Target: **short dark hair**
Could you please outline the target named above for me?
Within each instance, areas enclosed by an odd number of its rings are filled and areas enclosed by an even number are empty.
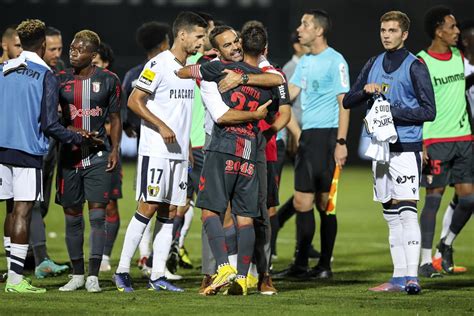
[[[108,68],[112,68],[114,63],[115,59],[114,53],[110,45],[104,42],[101,42],[97,51],[98,54],[102,60],[109,63],[109,64]]]
[[[436,30],[439,26],[443,25],[445,21],[444,20],[445,17],[452,14],[451,9],[445,6],[435,6],[429,10],[426,14],[424,18],[424,27],[425,31],[430,38],[434,40]]]
[[[200,16],[202,18],[207,22],[212,21],[214,21],[214,19],[212,15],[208,13],[200,11],[195,13]]]
[[[313,10],[306,11],[305,14],[308,14],[313,16],[313,17],[319,24],[323,29],[323,35],[326,39],[332,28],[332,23],[331,19],[329,15],[326,11],[319,9],[311,9]]]
[[[16,30],[17,25],[10,25],[3,31],[2,35],[2,39],[5,38],[11,38],[18,35],[17,31]]]
[[[214,25],[215,27],[220,26],[226,25],[226,23],[222,20],[214,20]]]
[[[61,31],[51,26],[49,26],[46,28],[45,35],[48,36],[61,36]]]
[[[16,29],[22,45],[25,50],[31,50],[33,51],[38,49],[42,45],[45,40],[45,32],[46,28],[45,24],[41,20],[35,19],[28,19],[21,22],[19,26]]]
[[[253,56],[257,56],[264,52],[265,48],[267,44],[267,35],[266,30],[262,27],[257,25],[253,25],[242,30],[242,46],[244,53]]]
[[[245,22],[243,26],[242,25],[241,33],[243,33],[247,28],[256,27],[262,28],[266,32],[267,32],[265,27],[263,23],[257,20],[250,20],[246,22]]]
[[[215,38],[219,35],[229,30],[233,30],[233,28],[227,25],[223,25],[221,26],[217,26],[210,32],[209,37],[210,42],[213,47],[217,49],[218,47],[218,45]]]
[[[139,46],[140,46],[147,52],[148,52],[158,47],[166,38],[169,33],[170,29],[168,24],[162,23],[155,21],[150,21],[152,22],[147,22],[143,24],[137,29],[136,34],[136,40]]]
[[[207,22],[201,17],[195,13],[194,13],[190,11],[184,11],[179,13],[174,22],[172,27],[173,37],[176,38],[178,33],[181,29],[185,29],[186,31],[190,31],[194,26],[200,27],[207,28],[208,26]]]

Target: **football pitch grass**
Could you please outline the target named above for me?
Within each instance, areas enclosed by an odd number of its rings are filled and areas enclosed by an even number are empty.
[[[369,167],[348,167],[343,170],[339,183],[337,213],[338,219],[338,231],[333,264],[334,278],[330,280],[286,281],[274,281],[279,292],[277,296],[267,297],[250,290],[248,297],[228,297],[220,295],[213,297],[204,297],[197,294],[201,279],[200,272],[200,211],[196,209],[193,222],[185,244],[195,266],[193,270],[178,270],[186,279],[175,283],[185,289],[185,293],[155,292],[146,290],[146,284],[134,262],[132,268],[135,293],[119,293],[111,280],[112,272],[100,274],[100,282],[103,292],[98,294],[88,293],[84,290],[68,293],[59,292],[58,288],[68,281],[68,275],[38,280],[29,272],[35,286],[47,287],[47,293],[34,295],[17,295],[4,293],[4,284],[0,284],[0,315],[31,314],[145,314],[191,315],[200,314],[293,315],[326,313],[333,314],[402,314],[406,315],[427,314],[474,314],[474,221],[469,222],[455,243],[455,262],[468,268],[467,274],[431,279],[421,279],[423,293],[417,296],[409,296],[404,293],[370,293],[367,289],[388,280],[391,275],[391,263],[387,239],[387,228],[379,205],[372,201],[372,178]],[[120,201],[121,229],[112,254],[112,271],[117,266],[126,228],[135,208],[133,184],[135,164],[125,164],[123,189],[125,198]],[[49,254],[56,262],[64,262],[68,260],[64,237],[64,218],[61,208],[52,203],[46,222],[48,236],[47,243]],[[277,247],[278,259],[274,264],[274,270],[284,269],[291,261],[294,249],[295,226],[292,218],[280,232]],[[293,191],[293,174],[290,167],[286,167],[282,179],[280,201],[284,203]],[[452,196],[452,189],[447,189],[438,216],[435,243],[438,239],[443,213]],[[319,250],[319,217],[316,213],[317,230],[313,244]],[[6,271],[6,262],[1,250],[0,261],[0,271]],[[5,203],[0,203],[0,211],[5,215]],[[85,236],[85,252],[88,253],[88,238]],[[87,232],[89,226],[85,211]],[[420,202],[419,209],[424,205]]]

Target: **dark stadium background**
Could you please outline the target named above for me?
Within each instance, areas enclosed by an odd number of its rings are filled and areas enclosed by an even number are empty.
[[[317,1],[299,0],[81,0],[32,0],[26,1],[0,0],[0,30],[4,30],[7,26],[18,23],[25,18],[38,18],[62,31],[64,45],[63,60],[67,61],[68,46],[75,32],[86,28],[96,31],[104,41],[111,45],[116,55],[115,71],[122,78],[126,71],[143,60],[143,53],[136,45],[134,37],[136,28],[145,21],[155,20],[171,24],[178,12],[182,10],[189,10],[209,12],[217,19],[239,29],[245,21],[252,19],[261,20],[269,29],[270,59],[281,66],[291,57],[292,51],[289,42],[290,33],[298,26],[300,17],[305,9],[314,8],[326,9],[333,19],[333,30],[329,37],[329,44],[344,55],[350,67],[351,83],[355,80],[358,73],[368,58],[380,52],[381,48],[378,32],[380,15],[389,10],[400,10],[408,14],[412,24],[407,46],[414,53],[428,45],[430,41],[423,31],[423,13],[432,6],[443,3],[453,9],[458,21],[473,18],[474,0],[433,1],[429,0],[393,0],[389,1],[373,0],[321,0]],[[349,160],[351,164],[363,162],[358,158],[357,152],[363,109],[356,109],[351,116],[351,123],[348,140]]]

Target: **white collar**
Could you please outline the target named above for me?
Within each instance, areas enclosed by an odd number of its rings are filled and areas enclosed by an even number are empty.
[[[51,70],[51,68],[45,63],[43,59],[38,56],[35,52],[27,51],[23,51],[20,56],[21,57],[23,56],[27,61],[29,60],[33,62],[41,65],[45,67],[49,70]]]

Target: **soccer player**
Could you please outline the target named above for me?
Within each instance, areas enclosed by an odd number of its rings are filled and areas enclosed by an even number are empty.
[[[15,28],[16,27],[11,26],[6,28],[2,35],[2,40],[1,44],[3,53],[0,59],[0,64],[10,59],[17,58],[21,53],[23,49],[21,44],[20,39]]]
[[[469,219],[474,205],[474,197],[472,183],[472,139],[465,95],[465,88],[464,63],[462,53],[455,47],[460,34],[456,20],[449,8],[440,6],[430,9],[425,16],[425,30],[432,40],[430,46],[425,50],[420,51],[418,55],[428,68],[435,95],[437,117],[433,122],[425,123],[423,127],[423,141],[426,153],[425,160],[430,160],[430,174],[423,178],[423,183],[426,188],[425,204],[421,216],[422,249],[421,253],[420,274],[426,277],[434,277],[439,275],[432,265],[432,246],[436,221],[436,217],[446,185],[453,183],[458,200],[448,232],[438,245],[438,249],[442,256],[442,268],[447,273],[454,273],[454,268],[452,244],[454,240]]]
[[[191,170],[188,174],[187,200],[185,207],[178,207],[173,226],[173,238],[175,239],[167,265],[172,274],[176,269],[177,264],[186,269],[191,269],[193,266],[188,253],[184,246],[184,242],[187,232],[190,227],[194,213],[194,206],[193,195],[198,192],[199,179],[204,159],[203,147],[205,142],[205,132],[204,128],[205,120],[205,109],[202,100],[199,86],[199,82],[196,82],[193,107],[190,139],[192,146],[192,150],[193,162]],[[209,40],[209,35],[214,27],[214,23],[212,15],[202,12],[196,13],[203,18],[208,24],[204,43],[198,53],[188,58],[187,64],[204,63],[215,57],[215,53]],[[203,245],[202,250],[203,270],[207,264],[206,259],[209,255],[206,251],[207,247]],[[208,238],[202,238],[203,242]]]
[[[391,11],[384,14],[381,18],[380,36],[385,52],[368,60],[343,102],[345,109],[368,103],[376,93],[383,93],[391,105],[390,109],[398,138],[397,142],[390,145],[389,162],[381,163],[374,160],[372,166],[374,181],[374,200],[382,203],[384,220],[388,223],[390,251],[394,268],[393,275],[390,281],[368,290],[378,292],[399,292],[404,290],[409,294],[417,294],[421,292],[417,276],[420,251],[420,232],[418,221],[416,204],[419,199],[419,180],[421,171],[422,127],[423,122],[435,120],[436,112],[433,90],[427,68],[403,46],[408,36],[410,21],[406,14],[399,11]]]
[[[302,57],[298,64],[289,84],[290,95],[293,100],[301,93],[302,111],[302,131],[296,156],[295,165],[295,185],[294,206],[296,210],[296,224],[299,235],[297,239],[297,251],[294,264],[289,268],[274,276],[280,277],[299,277],[332,278],[330,263],[336,238],[337,228],[337,221],[336,216],[326,214],[330,186],[336,165],[343,167],[347,157],[346,139],[349,122],[349,111],[342,108],[342,100],[349,87],[348,65],[341,54],[328,45],[327,36],[331,28],[331,19],[325,11],[319,10],[311,10],[305,13],[297,30],[301,45],[309,47],[310,53]],[[321,217],[321,256],[317,265],[307,273],[309,253],[315,230],[315,219],[313,209],[314,203]]]
[[[152,21],[145,23],[138,28],[136,32],[136,40],[138,44],[146,53],[146,61],[130,69],[125,75],[122,85],[123,92],[126,99],[130,96],[138,81],[140,75],[145,65],[145,63],[160,53],[169,49],[169,26],[166,24]],[[144,274],[148,274],[147,260],[150,255],[151,227],[151,223],[149,223],[143,235],[139,245],[139,250],[140,256],[138,263],[139,268],[141,268]],[[139,142],[140,130],[140,118],[131,110],[127,107],[127,117],[124,121],[124,130],[129,137],[137,137],[137,142]]]
[[[100,268],[100,272],[111,271],[110,258],[112,251],[120,226],[120,220],[118,200],[122,198],[122,173],[121,158],[119,155],[119,161],[117,167],[112,171],[111,186],[109,196],[110,199],[107,205],[106,210],[105,224],[106,236],[105,245]],[[97,54],[91,63],[97,67],[110,70],[113,69],[114,60],[115,60],[112,48],[104,42],[101,42],[97,51]],[[121,98],[121,115],[122,121],[126,121],[126,106],[123,98]],[[109,142],[111,142],[110,136],[111,132],[110,122],[107,120],[105,127]]]
[[[203,223],[211,249],[218,266],[217,275],[210,286],[202,294],[213,295],[237,273],[237,278],[229,290],[228,294],[247,295],[247,276],[250,260],[252,256],[255,239],[255,234],[252,219],[259,216],[258,181],[256,176],[257,148],[257,141],[258,129],[256,123],[247,123],[229,127],[214,124],[211,141],[206,150],[206,157],[201,175],[198,196],[196,205],[203,208]],[[248,28],[249,36],[244,36],[243,47],[247,46],[245,63],[230,64],[217,61],[201,65],[191,66],[190,71],[196,78],[208,81],[220,81],[224,69],[237,71],[242,78],[244,86],[240,86],[223,94],[223,99],[228,105],[236,110],[245,111],[255,111],[261,101],[271,99],[272,93],[269,89],[262,90],[245,85],[250,81],[250,75],[254,80],[256,74],[260,74],[261,70],[257,68],[259,56],[263,53],[266,43],[266,31],[261,28]],[[211,33],[210,39],[214,47],[218,49],[223,60],[238,61],[242,59],[239,38],[234,30],[227,26],[216,27]],[[237,272],[229,263],[227,250],[220,247],[227,242],[219,216],[223,217],[229,202],[237,219],[238,233],[238,249]],[[281,84],[281,76],[270,74]],[[181,70],[177,75],[186,76]],[[222,169],[215,167],[221,165]]]
[[[173,73],[185,65],[187,57],[196,53],[203,44],[207,23],[199,16],[191,12],[180,12],[173,24],[174,43],[172,48],[161,53],[152,59],[146,64],[128,101],[128,105],[142,120],[139,154],[136,198],[138,202],[137,211],[128,226],[118,268],[114,276],[116,285],[119,291],[133,291],[129,273],[131,260],[146,227],[153,215],[157,214],[157,232],[153,245],[153,264],[148,288],[158,291],[163,289],[178,292],[184,291],[168,282],[165,276],[165,267],[172,240],[173,219],[176,212],[176,206],[185,206],[189,152],[189,136],[191,124],[191,114],[194,95],[194,82],[190,80],[181,80]]]
[[[33,251],[35,263],[35,277],[40,278],[50,277],[61,274],[69,270],[68,265],[57,264],[52,260],[48,254],[46,244],[46,233],[44,219],[48,212],[51,194],[54,172],[57,162],[57,152],[58,148],[56,140],[50,136],[49,143],[48,152],[43,158],[43,201],[36,202],[32,210],[30,226],[30,244]],[[45,52],[43,59],[50,68],[56,73],[64,68],[64,65],[60,59],[62,48],[62,40],[60,31],[52,27],[46,27],[46,43]]]
[[[59,288],[60,291],[74,291],[84,286],[88,292],[101,292],[98,276],[106,239],[105,222],[106,209],[110,196],[111,176],[119,161],[119,149],[121,133],[120,104],[120,82],[116,75],[105,69],[95,67],[92,63],[100,44],[100,38],[95,32],[88,30],[83,30],[75,34],[69,50],[71,68],[57,74],[61,82],[60,99],[65,124],[74,129],[80,129],[95,133],[104,142],[104,146],[88,147],[62,146],[60,151],[57,184],[58,201],[64,209],[66,226],[66,243],[73,270],[71,280],[65,285]],[[84,233],[83,207],[87,200],[89,211],[90,233],[88,277],[85,282],[84,255],[83,251]],[[105,127],[107,117],[111,122],[110,143],[107,138]]]
[[[45,40],[45,24],[39,20],[24,20],[17,28],[17,32],[23,46],[24,51],[19,57],[0,65],[0,111],[6,115],[0,115],[0,177],[2,181],[0,188],[0,200],[7,200],[7,213],[11,215],[10,222],[5,224],[5,234],[10,246],[7,283],[5,289],[6,293],[44,293],[46,289],[32,286],[29,280],[23,278],[23,268],[28,248],[29,230],[29,222],[34,202],[42,199],[42,159],[48,148],[48,135],[64,143],[79,145],[90,135],[86,133],[82,133],[85,137],[75,132],[67,130],[58,123],[57,107],[58,103],[58,83],[50,68],[41,58],[44,54]]]
[[[461,32],[460,35],[460,41],[458,42],[458,46],[464,54],[464,70],[466,82],[466,89],[468,112],[470,109],[471,121],[471,130],[473,130],[472,117],[474,106],[474,20],[469,20],[464,22],[463,22],[459,28]],[[453,213],[457,206],[458,202],[458,198],[455,193],[452,200],[449,204],[444,214],[440,239],[445,238],[449,230],[452,220]],[[438,249],[437,249],[432,261],[433,268],[439,272],[443,271],[442,264],[442,256]],[[453,273],[462,273],[467,271],[466,267],[454,265]],[[474,167],[474,158],[473,160],[473,169]]]

